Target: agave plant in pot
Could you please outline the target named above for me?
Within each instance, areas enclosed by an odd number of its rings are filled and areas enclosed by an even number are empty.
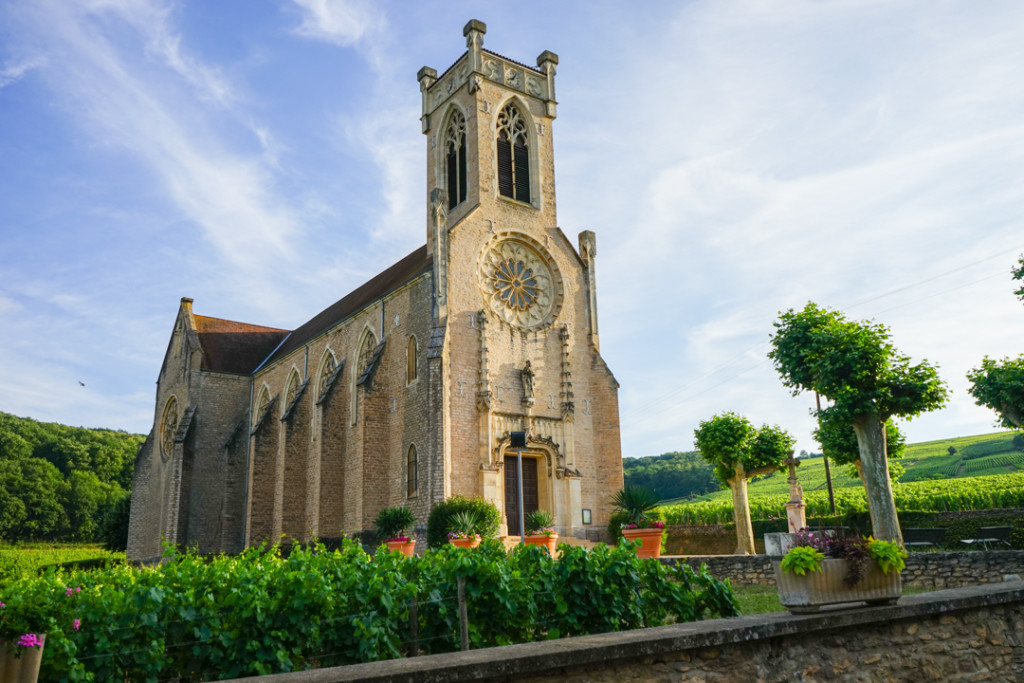
[[[458,547],[476,548],[480,543],[479,528],[481,521],[480,517],[471,510],[464,510],[454,514],[449,518],[447,535],[450,543]]]
[[[794,544],[780,562],[773,564],[780,601],[792,613],[814,613],[823,605],[865,602],[869,605],[894,604],[902,594],[901,572],[905,567],[906,552],[898,543],[873,539],[869,537],[816,534],[805,530],[795,534]]]
[[[386,543],[390,550],[403,552],[407,556],[411,556],[414,551],[416,539],[409,537],[406,533],[407,529],[415,524],[415,517],[409,509],[403,506],[382,508],[374,522],[381,541]]]
[[[655,517],[654,510],[660,500],[659,496],[653,491],[644,487],[634,486],[627,486],[615,494],[612,499],[612,505],[626,517],[621,529],[623,537],[631,541],[637,541],[641,544],[637,551],[638,556],[642,558],[659,558],[661,553],[661,543],[664,530],[664,523]]]
[[[546,547],[551,557],[555,556],[558,538],[558,534],[553,527],[554,519],[548,511],[538,509],[531,512],[525,517],[525,529],[526,533],[525,540],[526,545],[536,545]]]

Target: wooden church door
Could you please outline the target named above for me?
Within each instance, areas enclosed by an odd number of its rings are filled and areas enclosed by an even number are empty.
[[[505,505],[508,531],[509,535],[519,535],[519,504],[517,480],[517,456],[506,456],[504,461],[505,481]],[[539,508],[539,499],[537,465],[537,459],[533,458],[523,457],[523,501],[524,517]]]

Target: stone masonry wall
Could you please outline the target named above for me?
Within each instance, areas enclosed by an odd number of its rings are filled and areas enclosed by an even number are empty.
[[[820,681],[1024,681],[1024,582],[1018,581],[904,596],[895,606],[827,609],[818,614],[795,616],[785,612],[680,624],[651,628],[275,675],[260,678],[258,683],[329,683],[344,681],[370,681],[395,683],[433,681],[526,681],[532,683],[581,682],[741,681],[745,682]]]
[[[953,588],[977,584],[1002,582],[1007,575],[1024,576],[1024,551],[994,551],[911,553],[906,561],[907,566],[903,574],[904,587],[939,588]],[[773,562],[778,559],[763,555],[700,556],[663,557],[661,562],[668,563],[684,562],[695,568],[703,564],[707,565],[711,574],[720,579],[728,579],[735,585],[775,585]]]

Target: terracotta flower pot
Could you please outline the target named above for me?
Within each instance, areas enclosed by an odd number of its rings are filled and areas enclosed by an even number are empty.
[[[400,551],[407,557],[413,556],[416,542],[416,539],[411,539],[408,541],[387,541],[388,548],[392,551]]]
[[[552,557],[556,557],[556,553],[558,538],[558,534],[548,535],[541,534],[537,535],[527,535],[525,538],[525,544],[530,545],[545,546]]]
[[[623,529],[622,532],[623,537],[631,541],[636,540],[641,542],[641,547],[636,551],[639,558],[659,558],[661,553],[661,542],[664,528],[637,528],[635,529]]]
[[[0,642],[0,681],[7,683],[36,683],[38,677],[46,635],[44,634],[39,638],[42,642],[41,646],[25,648],[14,644]],[[20,657],[15,657],[15,652],[19,651]]]
[[[450,539],[449,542],[456,547],[473,548],[477,547],[481,541],[480,535],[476,535],[471,538],[464,538]]]
[[[801,576],[781,569],[779,562],[773,562],[780,603],[794,613],[816,613],[821,606],[832,604],[866,602],[870,605],[894,604],[902,594],[901,574],[897,572],[885,574],[873,560],[868,560],[864,576],[861,581],[850,587],[843,580],[847,573],[848,563],[843,559],[824,559],[821,563],[822,572],[809,572]]]

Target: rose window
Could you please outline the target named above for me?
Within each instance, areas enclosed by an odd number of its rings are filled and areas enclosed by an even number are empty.
[[[493,313],[500,319],[514,326],[524,328],[535,328],[550,325],[561,307],[562,283],[557,266],[546,250],[529,237],[508,232],[487,246],[481,256],[479,270],[481,293]]]
[[[492,276],[492,285],[498,292],[499,299],[505,302],[508,307],[518,311],[526,311],[537,299],[539,286],[538,281],[533,275],[533,271],[522,262],[509,259],[500,264]]]

